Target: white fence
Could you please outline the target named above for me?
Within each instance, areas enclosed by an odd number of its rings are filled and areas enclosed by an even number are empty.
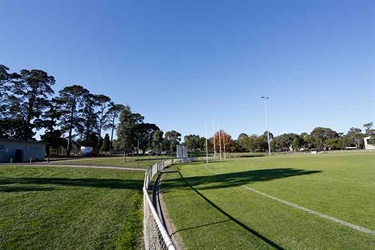
[[[149,184],[150,184],[156,174],[163,171],[167,167],[178,161],[173,159],[162,162],[159,162],[155,164],[147,170],[145,176],[143,189],[144,201],[144,236],[145,248],[146,250],[153,249],[157,250],[162,249],[175,250],[175,247],[172,242],[163,224],[160,219],[154,206],[153,205],[148,193]]]

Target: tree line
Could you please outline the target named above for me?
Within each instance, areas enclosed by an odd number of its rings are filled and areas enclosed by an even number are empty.
[[[313,129],[310,134],[305,132],[300,134],[290,133],[286,133],[276,136],[270,133],[270,145],[272,151],[293,151],[316,150],[329,150],[352,149],[364,149],[364,137],[371,136],[374,143],[374,136],[375,132],[372,121],[363,125],[363,129],[352,127],[346,134],[332,130],[331,128],[317,127]],[[236,140],[235,140],[223,130],[218,130],[215,135],[207,140],[207,144],[209,152],[213,152],[215,147],[215,152],[223,151],[230,152],[268,152],[267,131],[266,131],[261,135],[241,133]],[[187,145],[190,150],[205,152],[206,143],[206,139],[207,138],[192,134],[184,137],[184,145]]]
[[[358,128],[353,127],[345,134],[341,132],[337,132],[329,128],[321,127],[317,127],[312,130],[310,134],[305,132],[300,134],[290,133],[285,133],[274,137],[272,133],[270,133],[271,143],[271,149],[274,151],[296,151],[317,149],[320,150],[329,150],[352,149],[364,149],[364,138],[367,136],[371,136],[374,134],[373,123],[371,122],[363,125],[364,127],[364,131]],[[238,139],[239,151],[243,150],[246,151],[265,151],[268,149],[266,132],[261,136],[241,134]]]
[[[181,134],[176,131],[169,131],[165,133],[155,124],[144,122],[144,118],[141,114],[132,112],[129,105],[115,103],[106,95],[92,93],[81,85],[75,85],[67,86],[55,93],[52,87],[56,82],[55,78],[44,71],[36,69],[30,70],[24,69],[19,72],[10,72],[8,67],[0,64],[0,138],[27,141],[35,141],[35,135],[39,130],[41,140],[48,143],[49,149],[52,153],[70,156],[73,152],[78,153],[81,146],[91,146],[102,152],[107,152],[116,149],[125,152],[133,152],[136,148],[141,150],[145,153],[146,149],[173,150],[180,141]],[[115,130],[117,134],[117,140],[113,140]],[[110,131],[106,135],[102,137],[103,131]]]
[[[144,116],[131,110],[129,105],[115,103],[106,95],[92,93],[87,89],[79,85],[67,86],[55,93],[52,87],[55,83],[55,78],[42,70],[35,69],[31,70],[23,69],[18,73],[9,71],[9,68],[4,65],[0,65],[0,138],[5,138],[28,141],[35,140],[35,134],[39,131],[41,140],[47,142],[52,153],[70,155],[79,152],[80,146],[91,146],[102,152],[110,152],[114,150],[129,153],[138,152],[159,154],[163,152],[173,153],[181,141],[181,133],[174,130],[164,133],[156,124],[144,122]],[[277,136],[270,133],[272,151],[278,151],[320,149],[364,148],[364,136],[374,135],[373,122],[363,124],[364,130],[352,127],[346,134],[337,132],[329,128],[317,127],[309,134],[305,133],[300,134],[288,133]],[[241,133],[235,141],[226,131],[220,130],[212,137],[207,139],[208,148],[211,152],[215,151],[240,152],[248,151],[253,152],[268,151],[267,132],[260,135]],[[207,138],[192,134],[184,137],[183,145],[187,145],[190,151],[205,151]],[[108,131],[104,137],[102,135],[104,131]],[[117,139],[113,139],[116,130]]]

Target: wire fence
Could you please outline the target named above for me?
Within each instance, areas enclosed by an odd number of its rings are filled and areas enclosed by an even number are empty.
[[[177,162],[179,160],[173,159],[162,162],[159,162],[155,164],[147,170],[145,176],[143,189],[144,201],[144,236],[145,248],[146,250],[153,249],[158,250],[163,249],[174,250],[176,249],[172,242],[170,237],[159,216],[149,196],[148,191],[149,186],[152,181],[154,176],[158,173],[164,171],[165,168]]]

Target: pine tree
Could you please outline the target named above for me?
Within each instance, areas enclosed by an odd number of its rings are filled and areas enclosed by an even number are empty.
[[[103,152],[108,152],[110,149],[110,138],[107,132],[104,137],[104,138],[100,151]]]

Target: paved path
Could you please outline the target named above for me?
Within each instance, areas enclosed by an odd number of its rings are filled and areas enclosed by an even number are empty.
[[[82,168],[86,168],[105,169],[110,169],[125,170],[130,171],[128,170],[135,171],[142,171],[144,172],[148,169],[142,168],[120,167],[116,166],[106,166],[86,165],[79,165],[59,164],[51,164],[40,162],[42,163],[16,163],[10,164],[8,163],[4,164],[0,164],[0,168],[2,166],[13,166],[32,167],[65,167]]]

